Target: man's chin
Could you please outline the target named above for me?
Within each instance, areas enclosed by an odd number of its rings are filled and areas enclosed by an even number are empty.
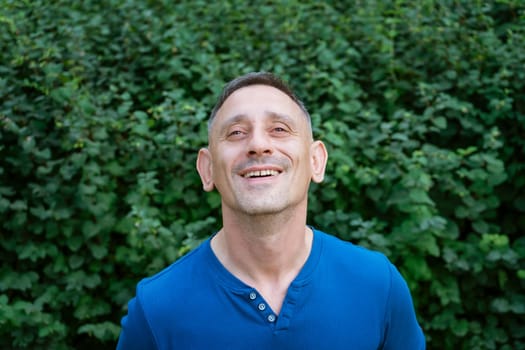
[[[248,208],[244,210],[244,214],[255,217],[274,216],[277,214],[281,213],[283,209],[269,208]]]
[[[257,203],[257,201],[252,201],[240,206],[239,210],[245,214],[251,216],[270,216],[278,214],[285,210],[287,206],[281,205],[276,204],[278,203]]]

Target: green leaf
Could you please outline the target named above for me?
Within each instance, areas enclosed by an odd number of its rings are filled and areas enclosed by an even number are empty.
[[[409,192],[409,198],[413,201],[418,204],[425,204],[433,206],[435,204],[434,203],[430,198],[426,192],[426,191],[419,189],[411,189]]]
[[[117,339],[120,332],[120,327],[113,323],[106,321],[107,322],[85,324],[78,328],[78,334],[87,334],[101,340],[109,340],[113,341]]]
[[[90,249],[94,258],[99,260],[107,256],[108,252],[108,248],[102,245],[90,245]]]
[[[9,208],[11,203],[10,202],[8,199],[1,197],[0,198],[0,212],[4,212],[8,210]]]
[[[461,319],[456,322],[452,328],[452,332],[456,335],[460,337],[461,337],[465,336],[468,332],[469,328],[469,324],[467,320]]]
[[[16,273],[12,271],[9,271],[1,274],[0,277],[0,291],[11,290],[16,290],[25,291],[31,289],[34,283],[38,281],[39,277],[37,273],[33,271],[22,273]]]
[[[85,259],[83,256],[75,254],[71,255],[68,259],[69,265],[72,269],[77,269],[83,265]]]
[[[422,280],[424,281],[432,279],[432,272],[427,263],[422,257],[418,256],[410,256],[405,259],[403,266],[407,271],[407,275],[412,276],[416,280]]]
[[[83,237],[79,235],[75,235],[70,237],[67,239],[67,244],[71,251],[75,252],[79,250],[82,245],[83,245],[84,241]]]

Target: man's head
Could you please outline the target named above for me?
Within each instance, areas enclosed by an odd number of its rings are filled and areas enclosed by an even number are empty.
[[[215,188],[221,193],[223,213],[257,215],[275,214],[289,209],[300,208],[306,213],[307,194],[310,181],[320,182],[323,178],[327,155],[323,142],[313,140],[309,116],[304,107],[291,91],[278,79],[267,73],[254,73],[237,79],[227,85],[211,116],[209,124],[209,146],[198,151],[197,168],[205,190],[210,191]]]
[[[264,85],[273,87],[279,90],[288,96],[297,104],[304,114],[311,129],[311,118],[304,104],[296,95],[289,86],[278,77],[268,72],[251,72],[234,79],[225,85],[210,115],[208,122],[208,130],[211,130],[213,122],[218,111],[231,94],[244,87],[255,85]]]

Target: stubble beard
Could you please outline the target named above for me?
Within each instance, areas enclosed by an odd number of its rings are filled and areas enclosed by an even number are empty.
[[[256,193],[252,193],[248,195],[240,193],[236,194],[237,204],[237,210],[242,213],[248,216],[266,216],[275,215],[285,212],[289,204],[285,194],[277,193],[266,193],[272,190],[261,190],[261,194]]]

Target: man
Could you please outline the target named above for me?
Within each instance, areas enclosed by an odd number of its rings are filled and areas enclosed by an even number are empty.
[[[425,348],[424,336],[417,322],[409,290],[401,275],[383,255],[342,241],[306,225],[307,197],[310,181],[322,182],[328,155],[324,143],[313,139],[310,118],[306,108],[285,84],[269,73],[252,73],[238,78],[227,84],[209,119],[209,146],[200,150],[196,165],[205,191],[217,189],[221,196],[223,227],[207,241],[160,273],[139,283],[136,296],[129,304],[128,315],[123,318],[118,349],[391,349],[408,350]]]

